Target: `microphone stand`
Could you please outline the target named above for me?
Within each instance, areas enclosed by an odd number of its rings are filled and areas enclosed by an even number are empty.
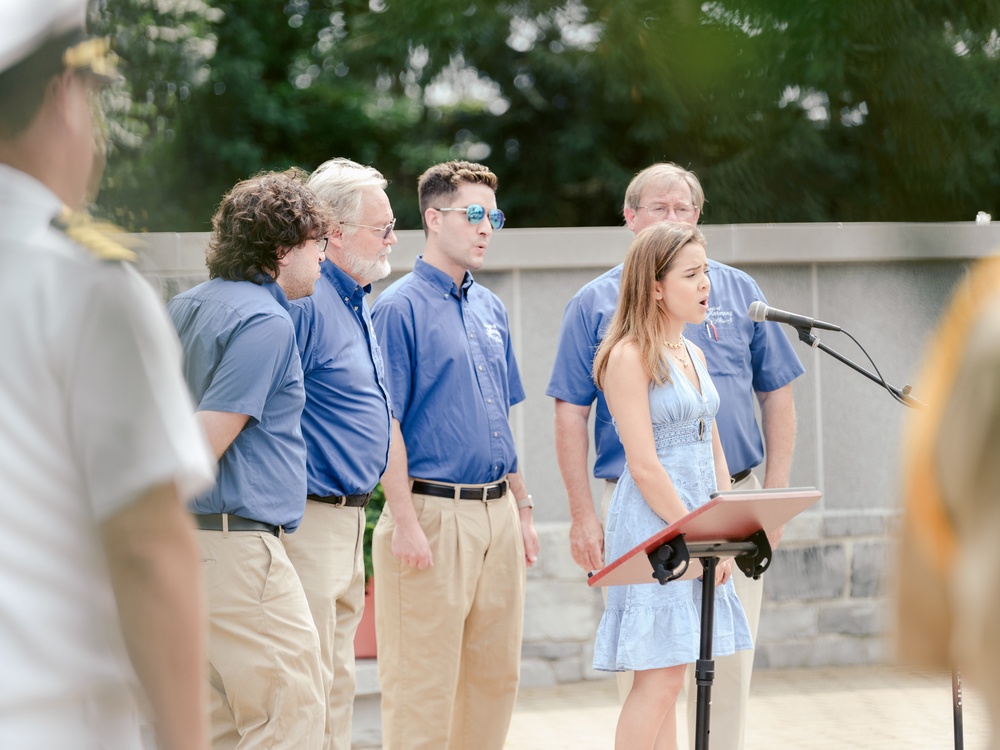
[[[820,349],[886,389],[896,396],[900,403],[911,408],[921,408],[926,405],[909,395],[912,388],[908,385],[900,390],[889,384],[882,378],[871,373],[862,367],[825,345],[812,332],[812,326],[791,324],[797,331],[799,340],[813,348]],[[964,750],[963,707],[961,678],[959,670],[956,668],[952,670],[953,721],[955,750]]]
[[[882,378],[873,374],[864,368],[822,343],[818,337],[813,334],[811,326],[790,324],[797,330],[799,340],[813,348],[823,351],[894,394],[901,403],[912,408],[919,408],[925,405],[910,395],[912,386],[907,385],[903,389],[899,389],[888,383]]]

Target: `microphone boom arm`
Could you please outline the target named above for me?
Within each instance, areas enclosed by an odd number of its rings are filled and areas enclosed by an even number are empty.
[[[816,336],[812,332],[811,328],[795,326],[798,333],[799,340],[813,348],[823,351],[889,391],[901,403],[912,408],[923,408],[924,404],[910,395],[911,388],[908,384],[902,389],[898,389],[887,382],[879,375],[873,374],[864,368],[826,345]]]

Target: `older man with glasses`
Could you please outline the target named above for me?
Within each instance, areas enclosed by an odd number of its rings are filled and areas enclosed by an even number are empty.
[[[492,234],[503,226],[504,215],[496,206],[496,176],[483,165],[453,161],[431,167],[419,178],[418,191],[426,238],[425,250],[413,270],[378,296],[373,310],[376,329],[385,351],[393,412],[393,441],[383,483],[387,504],[374,533],[376,620],[384,750],[500,750],[504,743],[518,687],[526,565],[534,564],[539,546],[532,518],[533,503],[520,473],[507,412],[524,397],[504,306],[497,296],[474,281],[471,272],[482,267]]]
[[[689,325],[684,333],[704,351],[710,375],[720,394],[719,432],[734,488],[758,488],[762,485],[751,471],[763,461],[766,442],[767,458],[763,487],[787,487],[795,432],[795,416],[791,382],[804,371],[785,334],[773,323],[753,323],[746,313],[751,302],[766,299],[752,277],[736,269],[709,259],[711,287],[708,316],[702,326]],[[621,264],[584,286],[567,304],[547,395],[555,398],[555,430],[557,454],[569,502],[571,518],[570,541],[574,560],[587,572],[604,566],[603,525],[615,484],[623,470],[625,457],[604,398],[592,379],[593,358],[617,306],[622,269]],[[695,174],[671,163],[658,163],[636,174],[626,190],[623,213],[627,227],[635,234],[658,222],[673,221],[696,224],[705,198]],[[754,651],[748,650],[717,660],[713,696],[712,748],[738,750],[742,744]],[[755,640],[762,596],[762,580],[755,581],[740,574],[733,579]],[[604,481],[600,518],[595,510],[587,469],[589,443],[588,422],[593,403],[598,406],[594,432],[596,450],[594,476]],[[694,700],[688,699],[690,745],[694,743]],[[623,699],[631,685],[630,672],[618,684]],[[759,402],[763,427],[763,443],[754,410],[754,401]]]
[[[334,159],[318,167],[307,183],[328,206],[334,223],[314,295],[293,302],[291,309],[304,376],[306,402],[301,424],[307,448],[307,499],[303,521],[296,533],[283,537],[287,552],[301,579],[319,635],[327,719],[324,746],[328,750],[350,750],[355,683],[354,636],[363,613],[365,576],[363,550],[367,505],[388,460],[391,416],[382,355],[373,326],[367,300],[373,282],[388,276],[391,248],[396,242],[391,206],[385,191],[388,182],[376,169],[345,159]]]

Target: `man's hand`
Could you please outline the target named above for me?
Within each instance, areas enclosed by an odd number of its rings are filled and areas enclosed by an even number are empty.
[[[603,529],[594,509],[587,466],[589,445],[588,422],[592,405],[582,406],[555,399],[555,439],[558,463],[566,487],[571,519],[570,537],[573,560],[588,573],[603,567],[604,543]]]
[[[391,549],[393,556],[406,565],[422,571],[433,566],[433,559],[431,550],[425,534],[421,526],[415,521],[411,523],[402,523],[398,522],[392,532]]]
[[[386,501],[395,524],[391,540],[391,554],[404,564],[419,570],[425,570],[434,564],[429,544],[415,512],[408,473],[408,458],[400,424],[394,417],[391,423],[391,438],[388,464],[381,479]]]
[[[520,522],[526,563],[527,567],[532,567],[537,560],[540,546],[536,530],[533,521],[533,517],[531,508],[519,509]]]
[[[604,531],[596,514],[592,510],[591,514],[583,514],[571,522],[570,533],[571,549],[574,561],[587,572],[598,570],[604,566]]]

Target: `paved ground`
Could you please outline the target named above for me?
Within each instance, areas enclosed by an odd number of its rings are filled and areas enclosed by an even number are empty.
[[[890,750],[948,750],[954,746],[950,676],[879,667],[796,670],[756,670],[745,750],[886,748]],[[617,689],[612,679],[521,690],[505,748],[509,750],[611,750],[618,711]],[[989,723],[980,697],[963,685],[964,750],[987,750]],[[684,711],[678,712],[683,731]]]

